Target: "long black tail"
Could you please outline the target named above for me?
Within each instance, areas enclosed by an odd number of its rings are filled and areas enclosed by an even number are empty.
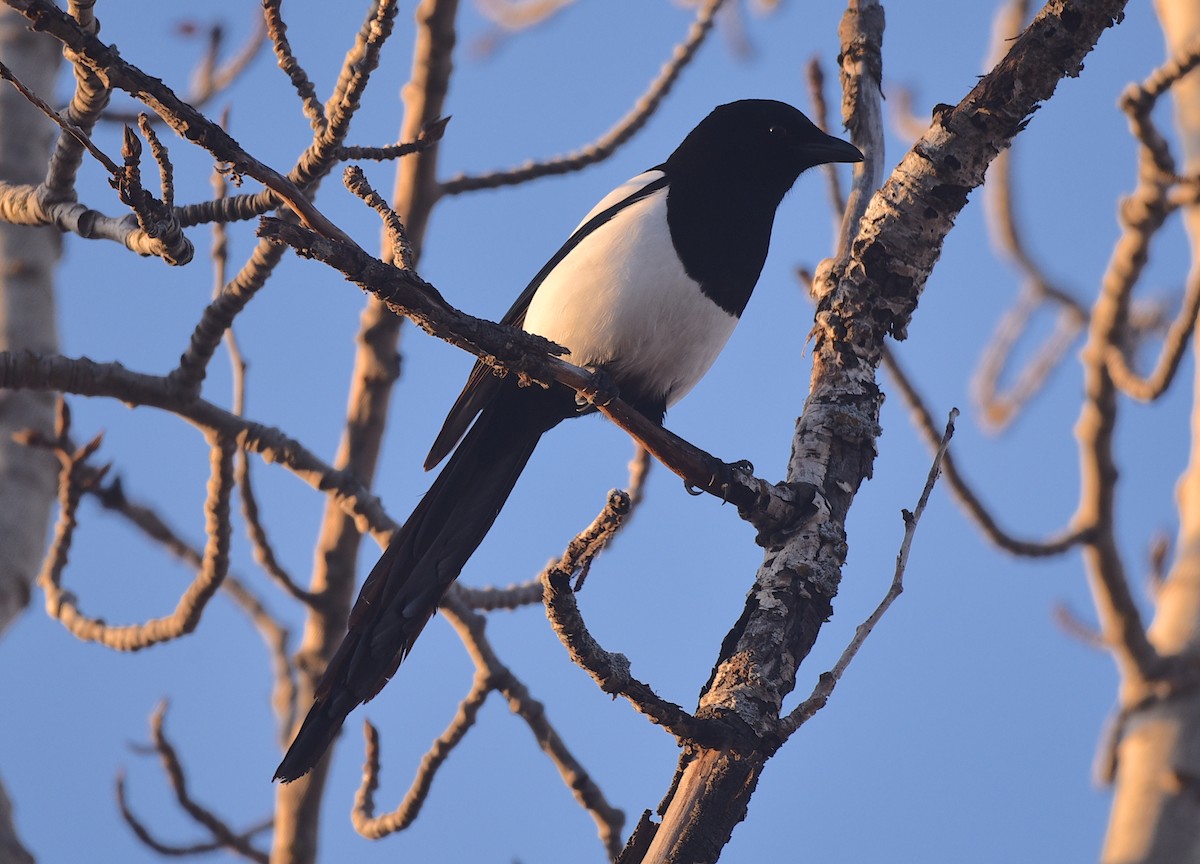
[[[378,693],[392,676],[435,611],[444,594],[491,527],[542,435],[571,413],[571,404],[558,389],[518,388],[511,384],[484,410],[365,581],[349,618],[348,632],[331,661],[315,693],[315,701],[274,777],[288,783],[311,770],[336,736],[349,712]]]

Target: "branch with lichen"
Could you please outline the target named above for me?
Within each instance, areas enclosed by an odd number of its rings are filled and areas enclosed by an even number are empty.
[[[1052,0],[1010,46],[1007,54],[955,105],[944,108],[871,199],[861,219],[846,219],[858,232],[844,247],[849,256],[819,266],[814,283],[818,305],[812,335],[813,370],[809,394],[794,437],[788,479],[814,484],[830,506],[826,517],[770,542],[741,616],[725,639],[695,715],[723,719],[741,731],[735,745],[686,753],[660,812],[663,817],[639,858],[645,863],[701,859],[726,843],[777,744],[778,721],[784,698],[795,687],[795,671],[808,655],[832,609],[846,550],[845,522],[861,483],[871,474],[883,395],[876,378],[885,338],[903,338],[943,244],[971,191],[983,183],[989,164],[1025,126],[1031,112],[1052,95],[1062,78],[1076,75],[1101,34],[1123,14],[1124,0]],[[867,0],[851,1],[848,18],[878,5]]]

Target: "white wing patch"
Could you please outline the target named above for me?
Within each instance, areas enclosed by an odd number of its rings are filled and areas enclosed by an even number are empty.
[[[523,327],[570,349],[569,361],[583,366],[605,365],[619,381],[623,375],[637,381],[649,396],[662,396],[669,407],[683,397],[705,374],[731,335],[738,320],[707,298],[682,267],[671,241],[667,220],[665,187],[625,208],[582,240],[546,277],[531,300]],[[663,175],[653,170],[633,178],[606,196],[580,224]]]

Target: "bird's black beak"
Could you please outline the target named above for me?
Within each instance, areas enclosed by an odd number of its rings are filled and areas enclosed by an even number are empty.
[[[850,163],[863,161],[864,157],[861,151],[851,143],[825,134],[820,140],[807,142],[802,146],[801,151],[807,162],[812,165],[831,163]]]

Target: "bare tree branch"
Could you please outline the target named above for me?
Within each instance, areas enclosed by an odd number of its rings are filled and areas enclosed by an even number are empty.
[[[553,629],[567,649],[572,661],[588,672],[604,692],[625,697],[641,713],[673,735],[681,743],[696,741],[713,745],[725,739],[724,731],[718,725],[699,722],[679,706],[661,698],[647,685],[631,675],[628,657],[604,650],[591,635],[584,622],[570,585],[573,576],[587,567],[620,527],[630,505],[629,495],[618,490],[610,492],[605,506],[590,526],[571,542],[561,558],[546,568],[541,575],[547,614]]]
[[[480,708],[493,688],[486,669],[477,671],[468,695],[460,703],[456,714],[449,725],[423,757],[408,791],[397,807],[388,813],[376,817],[374,795],[378,788],[380,769],[380,742],[378,730],[368,721],[363,720],[366,749],[362,784],[356,794],[350,817],[356,831],[366,838],[376,840],[406,829],[416,820],[427,798],[437,771],[475,723]]]
[[[191,90],[183,99],[197,109],[205,107],[217,96],[226,91],[239,79],[258,55],[268,34],[267,27],[263,18],[255,15],[253,28],[243,44],[225,61],[221,63],[221,50],[225,43],[225,27],[220,23],[213,23],[205,29],[203,35],[207,43],[205,52],[191,77]],[[126,124],[136,122],[138,112],[116,110],[109,107],[101,117],[105,122]]]
[[[685,753],[677,779],[660,809],[663,819],[643,859],[648,862],[701,860],[727,842],[771,753],[781,704],[830,611],[845,553],[845,521],[856,492],[872,468],[882,399],[875,375],[885,337],[903,338],[923,287],[968,193],[982,183],[989,163],[1023,129],[1031,112],[1052,94],[1062,77],[1078,74],[1083,58],[1122,13],[1124,0],[1051,0],[1010,48],[1005,57],[957,105],[939,113],[929,130],[902,159],[882,188],[872,197],[846,260],[821,264],[816,281],[819,300],[813,337],[813,373],[809,395],[794,439],[788,479],[815,484],[829,504],[829,515],[818,524],[807,525],[769,544],[743,613],[724,643],[711,679],[701,697],[697,717],[718,717],[743,731],[737,746]]]
[[[835,256],[842,259],[848,254],[850,241],[858,234],[859,222],[866,210],[870,199],[880,185],[885,174],[884,165],[885,156],[882,115],[882,45],[884,25],[884,8],[875,0],[851,0],[839,26],[841,49],[839,56],[842,97],[842,122],[851,134],[851,140],[865,155],[864,161],[855,164],[850,194],[845,206]]]
[[[280,68],[289,79],[300,98],[304,115],[308,118],[314,132],[318,135],[324,135],[328,125],[324,110],[316,94],[315,88],[305,71],[297,59],[286,36],[287,27],[283,20],[281,10],[282,0],[263,0],[263,10],[267,33],[269,37]]]
[[[954,423],[959,413],[956,407],[951,412],[921,494],[913,511],[902,510],[905,528],[892,581],[884,597],[867,619],[857,627],[853,637],[832,668],[821,675],[810,696],[780,721],[780,734],[785,740],[825,706],[845,671],[883,616],[903,591],[903,578],[916,528],[937,480],[954,431]]]
[[[264,829],[261,825],[244,832],[235,832],[219,817],[210,810],[194,801],[189,791],[185,772],[174,747],[163,729],[167,703],[162,702],[150,717],[154,751],[158,754],[179,806],[212,836],[211,843],[184,847],[168,845],[154,839],[141,821],[135,817],[125,801],[124,776],[118,776],[117,785],[118,797],[123,816],[141,839],[157,851],[172,855],[187,855],[215,849],[225,849],[258,864],[268,864],[268,856],[251,845],[250,838]]]
[[[1018,538],[1001,527],[994,516],[959,471],[953,454],[946,453],[942,465],[946,480],[963,510],[976,524],[987,539],[999,548],[1016,555],[1028,557],[1043,557],[1061,554],[1083,543],[1088,537],[1089,529],[1085,526],[1061,532],[1056,536],[1041,541]],[[931,448],[938,448],[939,437],[931,411],[895,355],[895,351],[885,346],[882,356],[882,366],[891,376],[910,411],[917,430]]]
[[[106,45],[47,0],[3,0],[6,4],[24,14],[35,28],[49,33],[61,41],[83,67],[103,79],[110,87],[126,91],[140,99],[182,137],[208,151],[219,160],[229,163],[235,173],[252,177],[262,183],[290,208],[310,227],[325,236],[336,237],[344,242],[354,242],[315,207],[297,184],[252,156],[223,130],[177,96],[162,82],[123,60],[115,50]]]
[[[100,446],[100,437],[74,452],[54,447],[62,465],[60,484],[60,516],[53,541],[38,579],[45,595],[47,614],[57,619],[77,638],[98,643],[118,651],[136,651],[189,634],[198,624],[208,602],[219,588],[227,573],[229,536],[229,498],[232,486],[232,461],[234,445],[230,438],[214,434],[210,439],[212,470],[205,507],[207,544],[199,572],[193,582],[181,597],[174,614],[138,625],[114,626],[81,613],[73,594],[62,589],[61,581],[76,524],[76,510],[87,485],[95,485],[103,476],[103,471],[93,471],[85,462]],[[60,427],[60,440],[65,440],[67,426],[64,422]],[[39,443],[36,436],[30,436],[29,443]]]
[[[87,136],[106,108],[111,94],[110,86],[85,65],[72,50],[64,50],[64,55],[71,64],[75,80],[75,86],[72,98],[65,112],[65,121]],[[74,134],[59,137],[55,151],[49,162],[43,185],[54,199],[68,198],[73,189],[78,170],[82,163],[83,144]],[[99,30],[99,22],[94,18],[93,2],[80,2],[69,0],[68,13],[87,34],[94,36]]]
[[[396,314],[404,316],[434,336],[469,351],[493,367],[520,375],[521,380],[545,386],[554,380],[575,390],[630,435],[656,458],[692,486],[736,505],[743,518],[755,525],[763,536],[786,530],[821,508],[812,488],[803,484],[771,484],[752,475],[744,463],[726,464],[650,420],[604,388],[593,373],[547,355],[565,353],[563,349],[534,334],[471,317],[449,305],[435,289],[411,271],[391,267],[356,248],[316,236],[300,227],[277,220],[263,219],[259,235],[287,243],[301,255],[325,262],[387,304]]]
[[[485,618],[472,611],[459,602],[455,591],[451,590],[442,608],[444,614],[462,638],[478,670],[486,669],[493,686],[507,701],[511,710],[525,721],[544,753],[556,767],[564,783],[571,791],[576,801],[586,809],[596,823],[601,840],[610,858],[615,858],[622,844],[621,834],[625,819],[624,813],[610,804],[595,781],[567,748],[561,737],[551,724],[543,704],[532,697],[527,688],[495,655],[484,635]]]
[[[1122,107],[1130,117],[1131,126],[1140,145],[1141,186],[1157,196],[1149,208],[1150,218],[1134,230],[1145,231],[1145,246],[1173,208],[1170,202],[1171,187],[1176,179],[1175,162],[1165,139],[1153,123],[1152,111],[1158,99],[1177,81],[1200,64],[1200,44],[1191,47],[1156,70],[1141,86],[1131,85],[1122,96]],[[1194,272],[1188,281],[1185,297],[1178,315],[1171,324],[1160,355],[1151,373],[1143,379],[1131,369],[1120,340],[1115,338],[1106,355],[1108,373],[1121,391],[1141,401],[1153,401],[1163,394],[1173,381],[1194,328],[1200,305],[1200,273]],[[1117,326],[1128,327],[1128,299],[1118,310],[1123,319]],[[1132,278],[1125,292],[1131,292],[1141,267],[1135,264],[1136,271],[1129,274]],[[1131,249],[1129,254],[1148,256],[1148,248]]]
[[[1140,609],[1132,596],[1116,538],[1115,495],[1117,471],[1113,448],[1117,414],[1117,385],[1110,366],[1126,328],[1131,294],[1148,260],[1150,242],[1171,211],[1166,194],[1175,177],[1175,164],[1165,141],[1148,118],[1154,102],[1179,75],[1200,63],[1200,49],[1194,46],[1150,76],[1141,86],[1130,86],[1121,99],[1138,142],[1138,185],[1122,203],[1119,214],[1122,232],[1113,249],[1091,317],[1088,339],[1083,351],[1085,402],[1076,429],[1081,457],[1081,487],[1076,523],[1096,526],[1083,554],[1097,608],[1102,635],[1117,663],[1128,699],[1136,701],[1140,694],[1171,674],[1171,668],[1148,639]],[[1170,381],[1170,371],[1161,372],[1163,387]]]
[[[459,175],[443,182],[440,187],[440,194],[447,195],[522,183],[542,177],[573,172],[606,159],[638,132],[655,112],[684,69],[691,61],[713,26],[714,16],[725,0],[704,0],[684,41],[676,47],[670,60],[629,112],[611,129],[591,144],[567,155],[539,161],[531,161],[519,167],[477,175]]]
[[[394,383],[399,375],[398,343],[402,321],[374,298],[368,300],[361,317],[347,396],[347,416],[334,464],[369,485],[378,464]],[[321,608],[310,610],[300,650],[299,702],[309,705],[321,675],[344,633],[353,592],[361,528],[329,500],[316,544],[310,590],[326,598]],[[402,90],[405,108],[400,138],[409,141],[439,127],[453,66],[452,49],[456,39],[457,0],[423,0],[417,6],[411,78]],[[391,31],[397,3],[381,0],[371,11],[343,67],[342,73],[326,108],[327,130],[314,144],[312,160],[302,159],[297,168],[299,178],[320,176],[331,166],[366,86],[366,75],[375,67],[383,41]],[[304,864],[315,861],[320,807],[328,762],[324,759],[310,775],[276,790],[277,827],[272,855]],[[436,197],[436,145],[398,162],[392,209],[406,228],[412,264],[419,261],[422,241]]]
[[[812,57],[806,68],[810,100],[812,104],[812,120],[821,130],[829,133],[828,108],[824,91],[825,75],[819,57]],[[845,209],[845,197],[841,187],[840,176],[836,164],[830,163],[821,166],[821,172],[826,178],[831,208],[836,215],[837,223],[840,230],[841,217]]]
[[[196,856],[226,849],[225,845],[219,841],[211,841],[186,844],[174,844],[158,839],[133,811],[128,800],[126,790],[126,779],[123,772],[118,772],[115,785],[117,801],[122,817],[138,839],[148,848],[161,855],[171,857],[185,857]],[[254,835],[261,833],[271,828],[271,821],[254,826],[241,834],[235,835],[239,841],[249,844]]]

